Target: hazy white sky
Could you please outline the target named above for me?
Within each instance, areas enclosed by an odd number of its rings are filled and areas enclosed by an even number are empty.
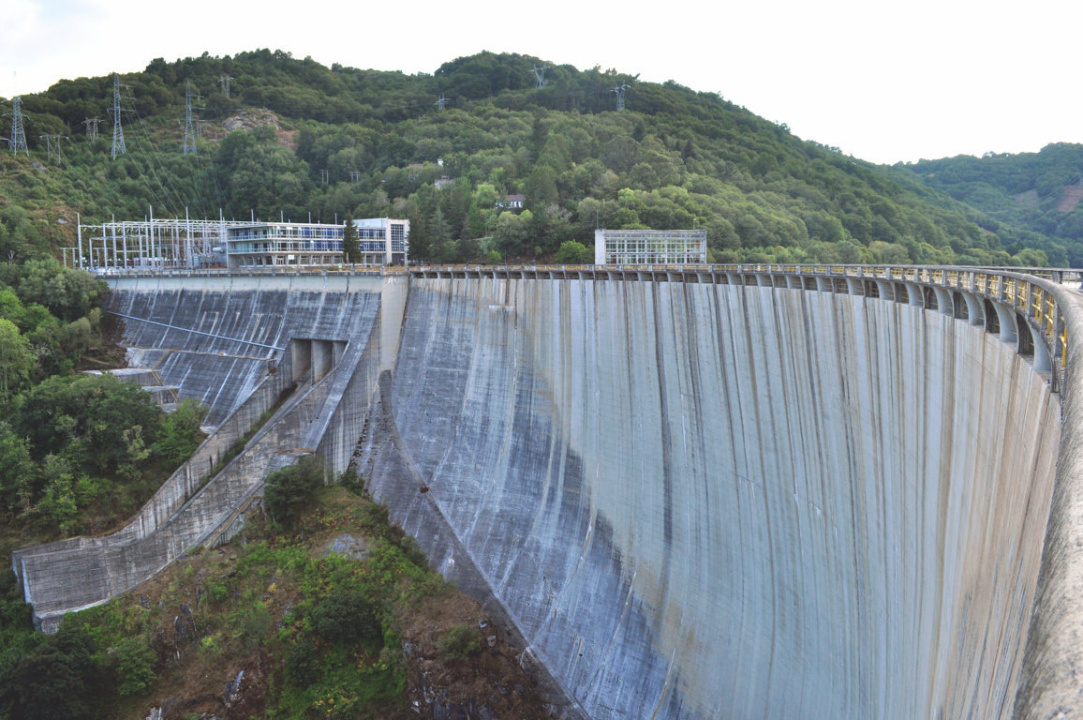
[[[0,96],[41,92],[59,79],[142,70],[152,59],[231,54],[264,47],[351,67],[431,73],[446,61],[483,50],[520,53],[584,69],[598,65],[659,82],[671,79],[697,90],[715,92],[769,120],[786,124],[800,137],[835,146],[859,158],[884,163],[988,152],[1032,152],[1051,142],[1083,142],[1083,99],[1079,79],[1083,3],[1076,0],[914,0],[906,4],[851,0],[754,0],[709,2],[604,3],[563,0],[524,3],[460,0],[374,3],[319,0],[256,3],[201,0],[174,3],[140,0],[0,0]],[[628,109],[635,109],[635,87],[627,93]]]

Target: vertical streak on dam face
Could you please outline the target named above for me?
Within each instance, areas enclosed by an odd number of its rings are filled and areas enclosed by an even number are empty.
[[[878,299],[767,287],[590,280],[481,279],[415,279],[411,286],[392,391],[396,425],[431,501],[543,663],[591,718],[861,718],[1008,717],[1012,712],[1049,510],[1060,429],[1060,407],[1044,379],[1008,345],[980,329],[929,310]],[[453,557],[399,500],[391,510],[446,566]],[[402,476],[376,471],[370,481],[378,497],[401,497]]]

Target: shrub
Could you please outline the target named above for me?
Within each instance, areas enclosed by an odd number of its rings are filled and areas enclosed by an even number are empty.
[[[160,437],[152,448],[172,467],[179,466],[189,458],[202,441],[203,435],[200,426],[209,411],[208,407],[197,399],[187,398],[181,402],[173,412],[166,415],[162,422]]]
[[[458,625],[450,628],[440,644],[442,654],[445,660],[465,660],[481,652],[481,640],[480,633],[475,629],[467,625]]]
[[[155,678],[154,670],[157,660],[156,654],[141,637],[130,637],[121,641],[116,648],[117,666],[116,670],[118,683],[117,690],[118,694],[122,696],[142,694],[148,688]]]
[[[236,634],[243,643],[247,649],[253,649],[261,645],[271,632],[274,622],[270,611],[263,602],[257,602],[249,609],[238,612],[235,616]]]
[[[323,459],[316,455],[308,455],[295,464],[273,472],[266,478],[263,499],[265,508],[273,521],[285,526],[292,525],[304,507],[313,497],[323,481]]]
[[[284,670],[286,682],[296,687],[304,688],[318,681],[320,675],[319,670],[319,656],[316,648],[312,641],[307,638],[293,645],[284,662]]]
[[[212,581],[207,583],[206,588],[206,593],[208,598],[212,604],[219,604],[225,601],[229,595],[229,586],[224,582],[220,582]]]
[[[361,588],[354,586],[337,586],[314,607],[309,616],[311,626],[316,635],[326,642],[338,642],[349,645],[359,643],[369,649],[380,649],[383,644],[383,630],[377,607],[365,594]]]
[[[566,241],[561,244],[555,256],[555,262],[562,264],[590,264],[594,262],[594,251],[581,243],[574,241]]]

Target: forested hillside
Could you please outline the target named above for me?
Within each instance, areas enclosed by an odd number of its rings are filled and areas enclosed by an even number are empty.
[[[982,226],[1002,235],[1006,232],[1016,234],[1022,243],[1045,250],[1051,263],[1059,265],[1083,266],[1083,177],[1083,145],[1059,143],[1046,146],[1039,153],[989,154],[981,158],[962,156],[903,165],[898,168],[911,173],[927,185],[975,208],[986,216]]]
[[[122,523],[198,445],[205,408],[189,402],[167,415],[143,390],[108,376],[76,373],[123,362],[110,343],[104,281],[60,266],[61,249],[76,244],[76,222],[188,216],[339,221],[346,217],[389,216],[410,218],[412,259],[445,262],[590,261],[594,228],[707,228],[711,261],[1021,264],[1083,264],[1079,146],[1050,146],[1037,156],[954,159],[884,169],[795,136],[714,94],[641,81],[616,71],[548,65],[543,88],[534,81],[541,58],[486,53],[449,62],[425,76],[326,66],[261,49],[234,56],[152,61],[144,72],[120,77],[124,153],[113,133],[113,77],[68,80],[21,100],[28,154],[0,153],[0,551],[80,533],[102,533]],[[522,655],[476,606],[443,584],[414,546],[366,496],[356,476],[323,488],[302,464],[271,479],[266,499],[270,515],[224,549],[195,553],[131,595],[69,617],[55,637],[36,633],[12,573],[0,573],[0,720],[143,718],[155,707],[171,718],[416,717],[420,707],[431,716],[543,717],[547,702],[521,667]],[[185,94],[191,91],[197,152],[185,154]],[[363,549],[351,558],[330,549],[339,543]],[[616,110],[616,87],[626,86],[626,109]],[[508,208],[508,195],[524,196],[523,208]]]
[[[1056,250],[1051,238],[1019,230],[926,189],[908,173],[879,168],[796,136],[711,93],[697,93],[674,82],[654,85],[612,70],[549,66],[539,90],[533,68],[545,64],[540,58],[484,53],[446,63],[429,76],[330,67],[261,49],[235,56],[152,61],[142,73],[122,77],[121,118],[127,152],[112,159],[113,78],[89,78],[60,82],[45,93],[22,98],[30,157],[5,153],[0,174],[0,254],[15,260],[74,243],[74,213],[89,221],[155,216],[234,217],[340,220],[346,216],[404,216],[412,221],[412,259],[440,261],[549,260],[567,240],[592,245],[594,227],[707,228],[711,261],[801,261],[1040,264],[1046,259],[1026,246]],[[198,153],[182,155],[186,88],[193,90]],[[526,197],[522,211],[500,207],[509,193]],[[626,109],[617,111],[614,88],[626,84]],[[88,138],[86,121],[98,118],[98,139]]]

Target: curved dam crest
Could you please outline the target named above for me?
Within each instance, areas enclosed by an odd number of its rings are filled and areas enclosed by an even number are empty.
[[[429,494],[542,661],[591,717],[1008,717],[1012,712],[1049,509],[1060,430],[1060,408],[1047,383],[1012,347],[980,328],[919,307],[846,295],[730,285],[564,280],[414,279],[393,382],[395,420]],[[426,528],[409,526],[411,514],[392,501],[393,510],[424,543]],[[371,480],[378,495],[400,478],[375,473]]]
[[[571,703],[567,714],[592,718],[1045,718],[1074,712],[1080,695],[1077,592],[1083,581],[1083,501],[1076,357],[1083,331],[1081,296],[1046,281],[1003,273],[917,269],[841,270],[728,269],[650,273],[476,269],[470,272],[422,268],[412,273],[114,278],[111,310],[126,317],[125,341],[170,384],[211,403],[216,431],[129,527],[113,535],[18,550],[12,561],[41,620],[117,595],[196,543],[228,540],[261,494],[262,476],[294,452],[318,451],[336,474],[355,461],[396,521],[417,537],[436,566],[516,628],[528,652]],[[192,496],[223,451],[283,396],[287,400],[237,458]],[[74,592],[70,580],[82,573],[97,579]]]

